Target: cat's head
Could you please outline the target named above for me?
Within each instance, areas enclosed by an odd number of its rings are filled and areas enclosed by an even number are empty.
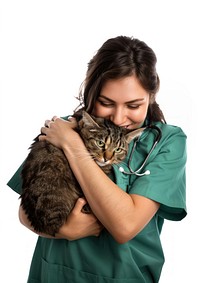
[[[119,163],[126,157],[128,150],[128,146],[131,140],[137,137],[139,137],[144,130],[144,127],[127,133],[126,129],[115,125],[111,121],[101,118],[97,118],[90,115],[86,112],[83,112],[82,118],[79,122],[79,128],[80,134],[88,150],[93,158],[96,162],[104,171],[111,169],[111,165]]]

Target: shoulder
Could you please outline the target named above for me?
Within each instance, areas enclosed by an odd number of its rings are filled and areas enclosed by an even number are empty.
[[[175,125],[165,124],[164,124],[160,122],[156,122],[154,125],[161,129],[162,135],[163,137],[167,138],[167,137],[169,138],[173,136],[182,136],[183,138],[187,138],[187,137],[185,133],[182,129],[181,127]]]
[[[187,136],[181,127],[173,125],[166,124],[160,123],[162,122],[158,122],[154,124],[160,129],[161,133],[160,147],[163,147],[172,148],[175,150],[185,150],[186,144]]]
[[[169,154],[167,159],[171,157],[177,158],[186,159],[186,145],[187,137],[185,133],[182,129],[181,127],[173,125],[165,124],[159,122],[154,124],[161,130],[161,139],[159,143],[158,142],[158,147],[157,149],[159,153],[165,153]]]
[[[172,142],[177,142],[177,143],[181,141],[185,143],[187,138],[186,134],[185,133],[182,129],[181,127],[173,125],[168,124],[164,124],[160,122],[155,122],[152,128],[147,126],[144,132],[141,137],[141,141],[142,140],[148,144],[150,140],[154,141],[157,139],[160,141],[157,143],[161,145],[159,146]],[[158,138],[159,134],[161,136]]]
[[[149,128],[147,127],[143,134],[142,134],[138,148],[139,152],[143,150],[147,155],[151,150],[151,157],[154,158],[159,158],[158,157],[164,160],[175,159],[186,159],[186,143],[187,137],[183,130],[178,126],[166,124],[164,124],[160,122],[157,122],[152,125],[157,126],[154,128]],[[158,138],[158,137],[160,133],[161,138]],[[153,150],[152,152],[152,148],[153,146]]]

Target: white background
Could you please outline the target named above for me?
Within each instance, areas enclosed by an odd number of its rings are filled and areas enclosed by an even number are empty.
[[[36,240],[36,236],[19,224],[17,215],[19,202],[17,194],[8,188],[6,183],[27,155],[29,146],[33,139],[40,131],[45,119],[51,118],[55,115],[62,116],[72,113],[78,102],[75,97],[84,78],[88,62],[104,41],[111,37],[122,35],[134,36],[144,41],[156,51],[158,59],[157,69],[161,80],[161,87],[158,97],[158,101],[165,114],[168,123],[181,126],[188,136],[187,192],[188,216],[181,222],[172,222],[166,221],[161,238],[163,243],[166,260],[160,282],[165,283],[180,283],[197,282],[199,278],[199,260],[195,258],[200,253],[198,232],[199,228],[198,206],[199,186],[196,162],[199,158],[199,149],[197,149],[197,138],[199,134],[197,115],[199,108],[199,87],[200,75],[199,71],[200,61],[199,25],[200,27],[198,1],[170,0],[166,1],[156,0],[137,1],[131,0],[118,1],[114,0],[80,0],[66,1],[20,0],[16,1],[4,0],[0,3],[1,19],[0,50],[1,57],[0,130],[0,242],[1,276],[6,283],[25,283],[27,276]]]

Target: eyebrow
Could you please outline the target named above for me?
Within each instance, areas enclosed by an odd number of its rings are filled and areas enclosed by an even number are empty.
[[[129,104],[137,102],[141,102],[145,99],[144,98],[140,98],[138,99],[137,99],[125,102],[125,104]],[[99,98],[103,98],[113,103],[115,103],[115,101],[105,96],[101,95],[100,94]]]

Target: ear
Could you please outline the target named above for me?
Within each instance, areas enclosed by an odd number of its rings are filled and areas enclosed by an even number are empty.
[[[85,126],[95,127],[99,127],[99,126],[91,116],[87,112],[83,111],[82,114],[82,119],[81,119],[83,124],[87,125]]]
[[[147,127],[142,127],[144,128],[140,128],[136,130],[134,130],[132,131],[127,134],[126,134],[125,138],[126,136],[126,141],[129,143],[134,139],[137,137],[139,137],[146,128]]]

